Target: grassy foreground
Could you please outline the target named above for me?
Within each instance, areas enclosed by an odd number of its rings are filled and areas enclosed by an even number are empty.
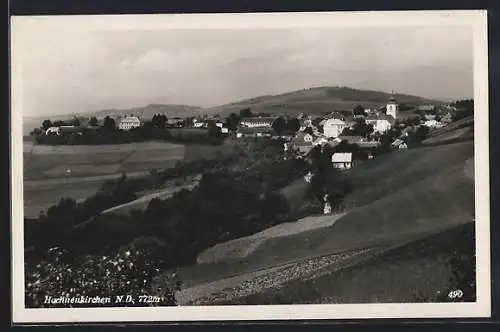
[[[302,304],[339,303],[377,303],[475,301],[475,292],[474,273],[475,269],[474,240],[474,223],[470,222],[456,228],[412,242],[338,271],[333,269],[305,280],[293,280],[278,287],[240,298],[217,302],[212,304]],[[447,295],[454,290],[461,290],[464,294],[462,298],[450,299]]]

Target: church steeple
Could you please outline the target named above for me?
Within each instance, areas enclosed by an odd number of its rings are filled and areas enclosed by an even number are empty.
[[[391,90],[391,95],[389,99],[389,102],[396,102],[396,100],[394,96],[394,90]]]
[[[387,104],[386,109],[386,114],[392,116],[395,120],[397,117],[398,109],[398,105],[394,96],[394,91],[392,91],[391,94],[391,96]]]

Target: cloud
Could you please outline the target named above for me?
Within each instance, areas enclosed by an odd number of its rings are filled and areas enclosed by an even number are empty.
[[[63,29],[55,31],[36,31],[22,39],[23,58],[24,112],[29,115],[89,111],[97,109],[129,107],[152,103],[179,103],[206,106],[211,106],[263,94],[270,94],[319,85],[362,85],[366,88],[398,88],[399,84],[408,93],[456,97],[471,95],[472,36],[471,31],[465,28],[416,28],[392,28],[283,29],[112,31],[77,32]],[[432,81],[433,68],[445,77]],[[426,75],[415,75],[420,69]]]

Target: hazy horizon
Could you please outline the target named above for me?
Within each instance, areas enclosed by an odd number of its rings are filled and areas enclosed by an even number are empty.
[[[23,115],[30,117],[86,113],[107,109],[124,109],[152,104],[178,104],[207,108],[264,95],[271,95],[320,86],[348,86],[353,88],[410,94],[433,99],[460,99],[473,97],[472,40],[471,27],[432,27],[293,29],[197,30],[105,31],[45,30],[39,29],[19,40],[22,51]]]

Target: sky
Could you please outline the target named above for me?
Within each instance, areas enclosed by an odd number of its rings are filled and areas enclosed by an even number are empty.
[[[472,55],[473,51],[471,27],[397,27],[297,29],[194,30],[92,31],[62,29],[48,32],[41,29],[25,35],[18,41],[21,48],[23,116],[34,116],[81,113],[114,108],[127,108],[152,104],[183,104],[205,107],[211,107],[256,96],[281,93],[317,86],[341,86],[415,94],[420,96],[456,99],[473,97]]]

